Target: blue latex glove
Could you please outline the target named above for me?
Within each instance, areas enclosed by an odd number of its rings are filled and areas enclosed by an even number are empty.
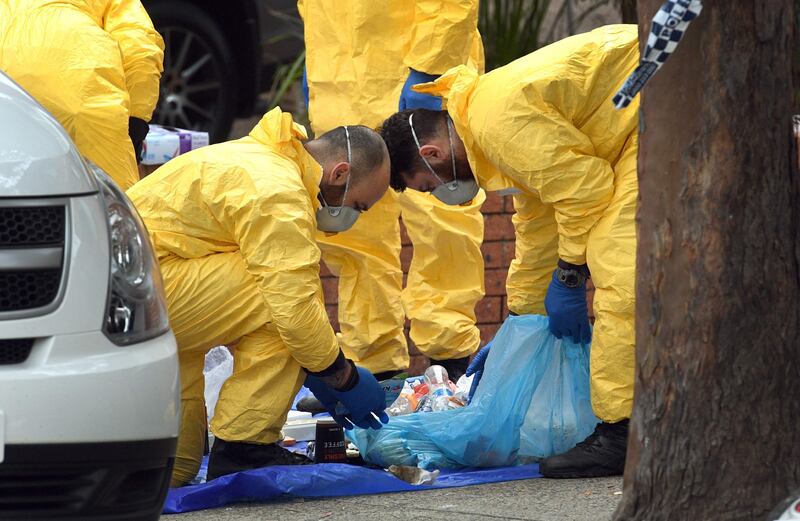
[[[475,356],[465,372],[466,377],[474,375],[468,395],[468,400],[471,402],[483,374],[485,363],[490,351],[493,341],[493,340],[485,345]]]
[[[305,384],[323,405],[335,421],[347,429],[352,429],[353,425],[363,428],[379,429],[390,420],[386,413],[385,392],[370,371],[360,367],[355,367],[359,375],[359,380],[355,387],[348,391],[337,391],[324,382],[321,378],[311,375],[307,376]],[[376,414],[377,420],[372,413]]]
[[[413,91],[411,87],[418,84],[434,81],[438,76],[428,74],[411,69],[408,77],[403,87],[400,98],[399,107],[399,111],[421,108],[421,109],[442,110],[442,102],[441,98],[433,95],[420,93]]]
[[[570,338],[576,343],[588,344],[591,340],[591,328],[589,322],[585,283],[575,288],[569,288],[558,280],[554,271],[554,273],[545,298],[545,306],[549,319],[549,328],[553,335],[560,339],[564,337]]]
[[[301,90],[302,92],[306,110],[308,110],[309,106],[309,90],[307,74],[307,70],[305,66],[304,66],[301,85]]]

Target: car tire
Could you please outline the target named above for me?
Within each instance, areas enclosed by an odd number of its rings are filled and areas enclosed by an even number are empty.
[[[164,72],[161,79],[160,97],[152,122],[163,125],[189,129],[207,131],[212,143],[227,139],[236,113],[239,82],[234,51],[220,25],[198,6],[181,0],[166,0],[149,5],[148,10],[156,28],[165,41]]]

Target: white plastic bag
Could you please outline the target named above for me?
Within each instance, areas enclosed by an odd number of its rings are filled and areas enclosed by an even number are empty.
[[[225,381],[232,374],[233,368],[233,357],[227,347],[219,346],[210,350],[205,356],[204,371],[203,371],[205,383],[204,394],[207,412],[208,423],[210,424],[213,417],[220,390]]]

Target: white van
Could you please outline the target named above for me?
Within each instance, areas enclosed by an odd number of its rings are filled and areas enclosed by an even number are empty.
[[[84,161],[59,123],[21,88],[0,71],[0,519],[158,520],[169,482],[177,440],[180,403],[176,343],[169,327],[158,267],[145,228],[128,199],[100,169]]]

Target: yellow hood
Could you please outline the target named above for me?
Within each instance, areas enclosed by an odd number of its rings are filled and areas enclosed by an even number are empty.
[[[315,209],[321,206],[318,199],[319,187],[322,176],[322,167],[306,150],[302,143],[309,138],[303,126],[293,121],[292,115],[283,111],[278,107],[265,114],[249,134],[249,137],[296,162],[300,168],[302,181],[310,196]]]
[[[503,175],[491,162],[487,160],[483,152],[479,147],[468,126],[468,110],[471,96],[478,82],[480,76],[475,70],[461,64],[449,70],[433,82],[417,85],[411,88],[417,91],[443,97],[443,106],[447,111],[453,121],[457,133],[465,145],[468,161],[482,189],[491,192],[499,192],[511,190],[525,190],[522,186],[515,184],[513,180]]]

